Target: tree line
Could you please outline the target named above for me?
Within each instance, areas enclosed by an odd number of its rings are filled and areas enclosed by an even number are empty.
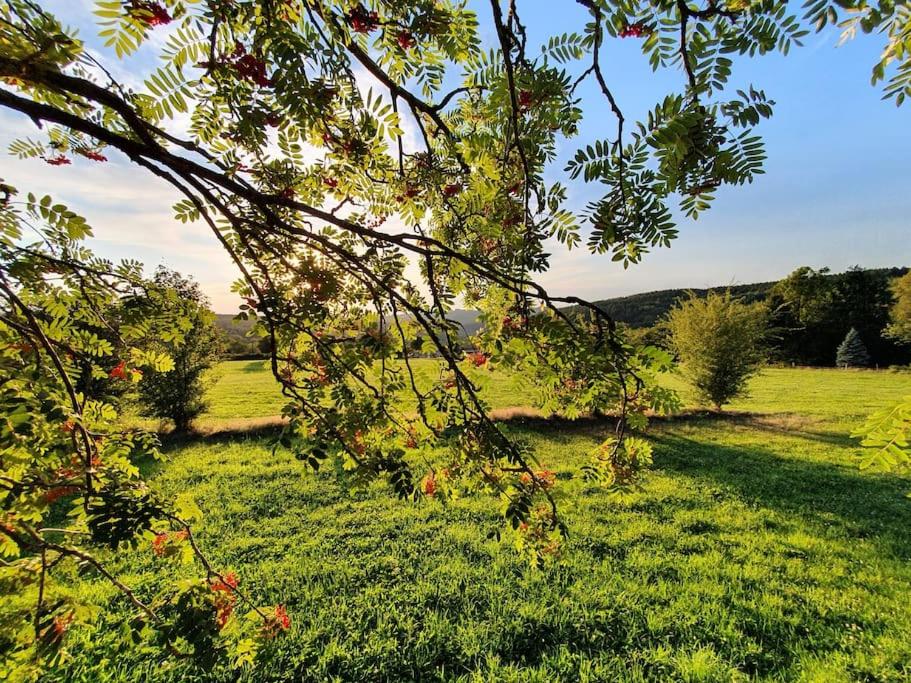
[[[816,269],[804,266],[797,269],[778,282],[743,285],[723,290],[691,290],[690,297],[702,298],[725,291],[744,304],[759,304],[765,311],[764,347],[767,361],[785,364],[816,366],[845,365],[837,362],[838,350],[848,336],[859,341],[864,350],[851,365],[883,367],[911,363],[911,346],[893,333],[892,311],[897,306],[907,306],[904,300],[908,268],[874,269],[851,268],[842,273],[832,273],[828,268]],[[633,339],[665,348],[671,348],[666,320],[670,311],[688,296],[682,290],[668,290],[598,303],[625,324],[627,333]],[[649,325],[636,325],[634,316],[623,315],[637,299],[652,318]]]

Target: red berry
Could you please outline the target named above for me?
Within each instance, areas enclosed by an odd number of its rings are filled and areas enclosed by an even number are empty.
[[[416,40],[411,32],[407,30],[402,30],[397,36],[397,41],[402,50],[407,50],[413,48],[416,44]]]
[[[641,37],[652,32],[648,27],[641,23],[635,23],[626,26],[621,29],[618,35],[623,38],[630,37]]]
[[[424,479],[422,484],[422,488],[425,495],[429,497],[433,497],[435,495],[437,487],[435,477],[431,471]]]
[[[105,156],[98,152],[93,150],[81,151],[82,155],[87,158],[99,162],[105,162],[108,160]]]
[[[467,355],[468,360],[476,367],[480,367],[486,364],[488,360],[488,356],[484,353],[479,351],[478,352],[474,352]]]
[[[351,10],[347,16],[347,22],[353,31],[360,33],[368,33],[376,29],[379,25],[379,18],[377,12],[367,10],[362,6],[358,6]]]
[[[114,379],[126,379],[128,371],[126,365],[126,361],[121,361],[110,371],[109,376]]]
[[[216,592],[233,593],[237,587],[239,582],[235,573],[233,572],[229,572],[223,575],[223,580],[214,581],[211,585],[211,589]]]
[[[521,90],[518,95],[518,100],[519,108],[523,110],[527,110],[531,108],[534,100],[534,95],[532,91],[526,90]]]
[[[324,178],[323,181],[324,184],[333,189],[335,189],[338,185],[338,181],[334,178]]]
[[[58,156],[50,158],[45,158],[46,163],[54,166],[69,165],[72,163],[70,159],[62,155],[58,155]]]
[[[284,606],[280,604],[275,607],[275,618],[277,623],[282,630],[287,630],[291,624],[290,618]]]
[[[233,66],[237,74],[243,78],[256,84],[262,87],[270,87],[271,81],[266,74],[266,66],[263,61],[250,54],[244,54],[235,61]]]
[[[55,616],[52,623],[52,628],[55,635],[58,638],[62,637],[68,629],[70,625],[75,619],[75,615],[71,612],[64,616]]]
[[[443,192],[444,196],[448,197],[452,197],[460,193],[463,189],[461,184],[457,183],[452,183],[454,184],[449,184],[444,187]]]
[[[172,19],[166,8],[159,3],[148,0],[133,0],[129,12],[136,19],[152,27],[170,23]]]

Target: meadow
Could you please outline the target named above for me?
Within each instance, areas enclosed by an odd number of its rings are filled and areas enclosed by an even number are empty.
[[[147,465],[157,486],[171,495],[190,490],[205,514],[197,535],[218,566],[236,571],[243,586],[264,604],[285,603],[293,620],[291,631],[264,651],[258,667],[241,672],[195,670],[138,652],[123,651],[101,615],[96,632],[83,631],[61,679],[101,681],[179,680],[346,681],[908,681],[911,671],[911,479],[857,470],[857,446],[847,435],[866,414],[911,392],[911,373],[768,368],[751,382],[751,395],[720,416],[696,410],[654,421],[648,433],[656,459],[639,492],[618,500],[582,480],[579,470],[611,425],[594,419],[565,422],[543,419],[524,409],[506,427],[532,443],[541,462],[557,472],[562,506],[571,534],[560,563],[533,570],[513,551],[508,534],[499,542],[488,537],[498,525],[497,504],[479,495],[444,506],[435,500],[412,504],[396,501],[382,485],[351,492],[328,474],[311,474],[287,453],[272,450],[271,423],[283,403],[262,362],[237,362],[220,365],[212,379],[210,410],[200,422],[204,437],[166,441],[167,462]],[[142,595],[151,595],[159,578],[195,570],[155,558],[146,546],[118,559],[119,576]],[[520,379],[480,371],[477,375],[494,410],[531,406],[534,398]],[[118,600],[104,583],[74,578],[73,591]],[[435,371],[429,360],[421,371],[429,378]],[[687,397],[681,380],[670,380]]]

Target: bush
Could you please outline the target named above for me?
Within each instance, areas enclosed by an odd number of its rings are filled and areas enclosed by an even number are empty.
[[[722,294],[710,293],[703,299],[691,294],[689,298],[680,302],[669,314],[666,325],[670,333],[670,341],[687,379],[696,389],[700,399],[709,402],[718,410],[732,399],[744,395],[747,381],[758,369],[764,359],[763,340],[766,333],[766,309],[760,304],[745,304],[733,298],[729,291]]]
[[[870,365],[870,356],[857,330],[852,327],[848,332],[840,345],[838,346],[836,354],[836,365],[843,368],[852,367],[866,367]]]
[[[174,368],[168,372],[149,371],[145,373],[138,387],[141,403],[141,412],[147,416],[170,419],[179,433],[188,431],[191,421],[206,410],[207,404],[204,397],[203,374],[219,359],[220,343],[214,315],[208,308],[208,302],[196,282],[177,273],[160,267],[153,278],[156,285],[175,294],[169,305],[183,307],[183,314],[189,322],[189,328],[181,341],[158,340],[158,345],[174,360]]]

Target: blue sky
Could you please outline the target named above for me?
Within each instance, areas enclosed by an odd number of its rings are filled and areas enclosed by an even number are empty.
[[[759,128],[767,143],[766,174],[748,186],[720,191],[714,207],[696,222],[680,219],[680,235],[671,248],[653,251],[642,263],[625,270],[601,256],[555,246],[552,271],[539,279],[554,293],[600,298],[678,286],[696,287],[777,279],[802,264],[841,270],[855,264],[871,267],[911,264],[911,153],[911,105],[899,108],[881,99],[880,91],[869,84],[870,69],[882,46],[878,38],[865,36],[836,48],[838,32],[808,35],[804,45],[786,58],[775,55],[736,61],[732,85],[761,87],[777,104],[774,117]],[[97,230],[93,247],[104,256],[138,258],[152,267],[161,263],[195,276],[220,312],[231,312],[236,303],[228,288],[235,272],[213,237],[200,225],[186,226],[172,221],[170,207],[178,197],[169,187],[115,155],[108,165],[79,160],[71,166],[55,168],[36,160],[22,162],[0,155],[0,176],[23,190],[52,194],[85,215]],[[605,72],[628,119],[636,119],[668,91],[680,88],[681,74],[671,71],[652,74],[634,39],[609,42],[604,57]],[[520,11],[529,29],[529,45],[539,44],[549,34],[578,30],[586,15],[573,4],[519,0]],[[614,135],[614,122],[591,85],[584,95],[592,105],[587,111],[580,138],[563,144],[563,160],[581,143]],[[43,3],[75,26],[94,49],[106,54],[94,36],[89,0],[58,0]],[[0,147],[22,135],[34,135],[34,126],[23,117],[0,111]],[[140,77],[154,52],[151,47],[115,71],[126,81]],[[571,201],[579,207],[598,195],[598,187],[571,185]],[[489,22],[487,5],[477,5],[482,26]],[[550,178],[559,178],[559,166]],[[481,34],[488,43],[493,35]]]

